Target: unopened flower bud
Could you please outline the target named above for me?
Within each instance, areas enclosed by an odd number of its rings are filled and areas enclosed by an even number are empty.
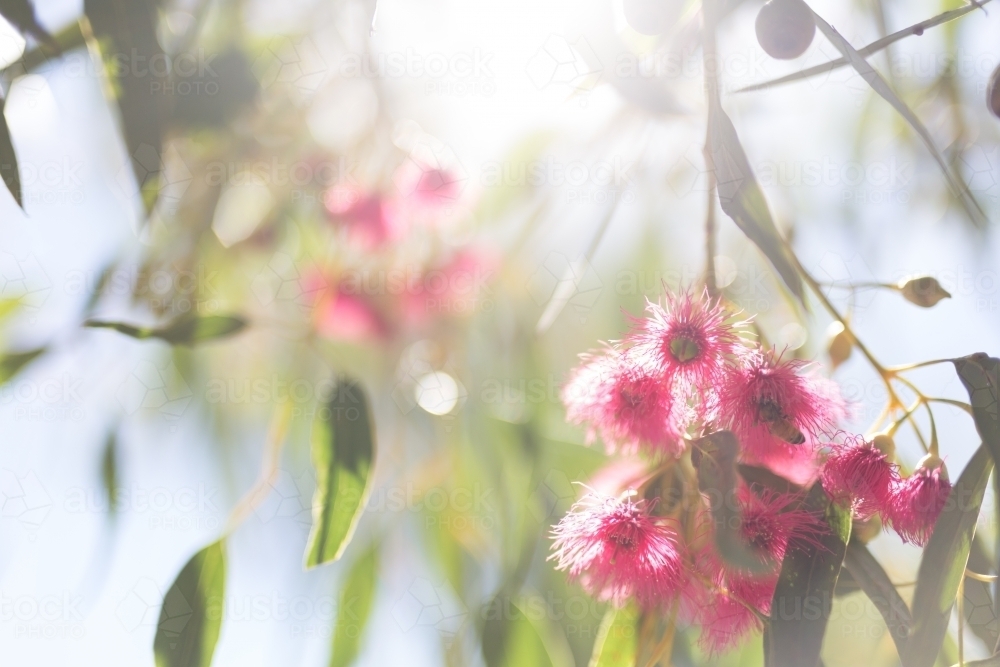
[[[872,439],[872,444],[888,458],[893,458],[895,451],[895,444],[893,438],[887,434],[877,434]]]
[[[853,346],[853,338],[840,321],[834,321],[827,330],[828,341],[829,340],[827,351],[833,369],[835,369],[849,358],[851,354]]]
[[[816,28],[812,12],[806,4],[800,0],[770,0],[761,9],[756,18],[755,27],[759,44],[767,54],[776,59],[793,59],[803,54],[813,41]]]
[[[951,294],[946,291],[934,277],[924,276],[902,281],[898,284],[898,288],[906,299],[912,303],[921,307],[928,308],[932,307],[945,298],[950,298]]]

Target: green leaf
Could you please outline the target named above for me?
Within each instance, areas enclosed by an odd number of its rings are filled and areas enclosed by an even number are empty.
[[[0,385],[9,381],[19,372],[32,361],[47,351],[45,347],[24,352],[12,354],[6,354],[0,357]]]
[[[885,571],[865,545],[853,539],[848,545],[844,561],[844,567],[881,613],[899,654],[903,655],[912,622],[911,613]]]
[[[1000,462],[1000,419],[998,419],[998,370],[1000,370],[1000,359],[990,357],[983,352],[952,360],[960,379],[969,395],[975,425],[980,436],[992,455],[994,462]]]
[[[694,442],[692,460],[698,471],[699,488],[708,498],[713,520],[715,543],[722,558],[732,565],[756,572],[768,571],[774,566],[773,562],[750,549],[738,532],[742,522],[735,499],[737,481],[736,460],[740,447],[735,435],[729,431],[719,431]]]
[[[928,29],[959,18],[990,2],[990,0],[984,0],[981,2],[968,4],[963,7],[949,11],[895,32],[871,43],[863,48],[857,49],[857,53],[864,58],[879,52],[896,42],[912,35],[920,36]],[[779,85],[805,79],[820,74],[835,70],[850,64],[850,60],[844,56],[837,59],[768,81],[744,87],[735,91],[736,93],[749,92],[773,88]]]
[[[101,461],[101,476],[103,485],[107,496],[109,516],[114,517],[117,511],[118,501],[118,472],[116,439],[114,431],[111,431],[107,437]]]
[[[375,453],[374,425],[365,393],[357,380],[340,380],[330,402],[320,410],[314,423],[311,439],[311,447],[317,482],[313,503],[313,523],[306,552],[306,567],[311,568],[340,558],[350,541],[363,510],[369,491]]]
[[[85,328],[108,328],[140,340],[152,338],[160,339],[175,345],[192,345],[233,335],[247,327],[247,321],[241,317],[232,315],[211,315],[209,316],[184,316],[163,327],[137,327],[126,323],[91,320],[84,323]]]
[[[620,609],[611,606],[604,615],[595,642],[589,667],[613,667],[634,665],[636,660],[637,644],[637,626],[639,618],[639,611],[633,604]]]
[[[348,574],[339,598],[337,618],[333,634],[333,646],[329,667],[347,667],[352,664],[358,655],[364,631],[372,609],[377,582],[379,551],[377,546],[374,546],[359,557]]]
[[[157,667],[209,667],[221,629],[225,587],[225,563],[224,542],[220,540],[206,547],[193,556],[184,567],[164,597],[154,642],[154,652]]]
[[[796,268],[796,261],[774,222],[763,193],[757,181],[733,124],[718,102],[714,101],[710,106],[708,139],[711,167],[715,172],[720,204],[723,210],[755,245],[764,253],[791,292],[802,302],[805,296],[801,278]]]
[[[482,641],[483,654],[487,667],[552,667],[553,663],[542,637],[532,622],[518,607],[511,598],[504,595],[495,597],[484,612],[485,620]]]
[[[5,99],[0,95],[0,174],[7,188],[19,206],[23,208],[23,196],[21,186],[19,169],[9,129],[4,114]]]
[[[824,514],[831,530],[820,538],[816,544],[799,544],[790,546],[786,553],[772,601],[770,620],[764,633],[765,664],[769,667],[816,667],[832,605],[832,596],[843,564],[851,529],[851,513],[830,502],[820,484],[814,484],[802,504],[805,509]]]
[[[985,214],[959,175],[954,173],[946,158],[936,146],[929,132],[920,120],[904,101],[898,97],[885,80],[846,39],[841,36],[833,27],[813,11],[816,24],[832,44],[837,48],[866,83],[895,109],[919,136],[938,165],[954,195],[961,203],[970,219],[978,225],[983,227],[987,222]]]
[[[950,617],[961,579],[964,575],[984,494],[993,465],[991,457],[985,446],[980,446],[956,482],[936,523],[931,537],[924,550],[918,572],[917,582],[912,603],[913,623],[902,662],[905,667],[932,667],[946,634]]]
[[[151,210],[159,193],[161,173],[163,169],[162,147],[165,125],[173,96],[164,94],[170,81],[166,66],[168,61],[157,37],[158,0],[84,0],[84,10],[105,62],[105,70],[116,95],[126,146],[142,199],[147,211]]]

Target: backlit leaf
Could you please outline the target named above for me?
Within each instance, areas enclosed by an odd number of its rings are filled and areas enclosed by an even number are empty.
[[[904,101],[898,97],[885,80],[846,39],[821,17],[813,11],[816,25],[845,58],[866,83],[895,109],[919,136],[940,168],[953,194],[960,202],[971,220],[982,227],[986,224],[985,214],[961,178],[954,173],[946,158],[936,146],[928,130]]]
[[[731,431],[719,431],[695,441],[692,459],[698,470],[698,482],[701,492],[708,497],[713,520],[716,547],[724,560],[733,565],[752,571],[768,571],[774,564],[762,555],[752,551],[738,532],[742,522],[735,499],[737,484],[736,459],[739,452],[739,443]]]
[[[359,556],[348,574],[340,595],[337,610],[337,616],[333,633],[333,645],[329,667],[347,667],[353,663],[358,655],[365,628],[372,609],[376,589],[379,559],[379,551],[376,545]]]
[[[375,452],[374,426],[366,395],[358,382],[344,379],[340,381],[330,401],[318,411],[311,437],[311,451],[317,479],[312,511],[313,522],[306,551],[306,566],[310,568],[340,558],[350,541],[362,513],[369,490]]]
[[[830,531],[821,537],[816,544],[791,544],[785,556],[772,601],[770,619],[764,635],[765,664],[769,667],[814,667],[819,664],[819,657],[832,605],[832,598],[844,560],[851,529],[851,514],[830,502],[820,484],[813,484],[802,507],[825,515]]]
[[[27,365],[36,358],[46,352],[46,348],[40,348],[24,352],[9,354],[3,354],[0,358],[0,386],[10,380]]]
[[[210,667],[221,627],[225,588],[225,563],[224,542],[218,541],[201,550],[188,561],[164,597],[161,609],[154,642],[154,652],[157,667]]]
[[[887,574],[865,545],[853,539],[848,545],[844,561],[845,574],[847,571],[875,605],[881,613],[899,654],[903,656],[905,644],[912,624],[911,613]]]
[[[931,667],[934,663],[946,634],[961,579],[964,575],[987,483],[994,465],[987,448],[980,446],[954,485],[944,509],[938,518],[931,537],[924,550],[920,565],[912,604],[913,624],[902,661],[905,667]]]
[[[19,206],[23,207],[23,198],[20,180],[20,174],[17,160],[8,126],[4,114],[5,99],[0,95],[0,174],[7,188]]]
[[[602,620],[595,642],[589,667],[616,667],[620,665],[635,665],[637,646],[637,625],[639,618],[639,612],[634,606],[630,605],[619,609],[613,606],[609,607]]]
[[[711,167],[715,172],[720,204],[723,210],[766,256],[791,292],[801,301],[804,297],[802,280],[796,269],[796,262],[775,224],[762,191],[731,121],[719,104],[715,102],[710,106],[708,119],[709,127],[708,138]]]
[[[175,345],[192,345],[233,335],[244,329],[247,325],[246,319],[233,315],[211,315],[209,316],[185,316],[163,327],[139,327],[125,323],[93,320],[85,322],[84,326],[91,328],[108,328],[137,339],[157,338]]]

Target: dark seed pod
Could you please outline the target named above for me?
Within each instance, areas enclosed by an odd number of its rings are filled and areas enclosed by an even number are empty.
[[[668,30],[674,17],[674,7],[675,3],[670,0],[623,0],[623,8],[626,20],[629,26],[637,32],[644,35],[653,36],[661,34]]]
[[[755,28],[759,44],[767,54],[776,59],[793,59],[803,54],[812,43],[816,30],[815,23],[811,10],[802,0],[770,0],[761,9],[756,18]]]
[[[940,284],[935,278],[928,276],[923,276],[901,281],[897,287],[905,299],[916,305],[925,308],[933,307],[941,300],[952,296]]]
[[[987,91],[987,105],[991,112],[1000,119],[1000,66],[998,66],[991,75]]]

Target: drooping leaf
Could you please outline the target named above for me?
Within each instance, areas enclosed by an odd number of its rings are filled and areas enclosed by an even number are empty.
[[[632,604],[620,609],[613,607],[609,607],[602,620],[595,642],[589,667],[616,667],[620,665],[634,665],[636,660],[637,642],[637,624],[639,617],[639,612]]]
[[[163,167],[162,150],[165,122],[169,115],[173,95],[169,93],[169,70],[166,56],[157,37],[159,0],[84,0],[84,10],[105,62],[105,70],[116,95],[126,146],[140,194],[147,211],[151,210],[158,195]]]
[[[123,323],[94,320],[87,321],[84,325],[89,328],[108,328],[137,339],[157,338],[175,345],[192,345],[233,335],[244,329],[248,322],[240,316],[230,315],[211,315],[209,316],[185,316],[163,327],[139,327]]]
[[[902,661],[905,667],[931,667],[934,663],[946,634],[950,617],[961,579],[964,575],[986,486],[994,465],[986,446],[980,446],[967,465],[953,487],[945,507],[936,521],[932,535],[924,550],[920,565],[912,604],[913,624]]]
[[[210,667],[221,628],[223,599],[225,591],[225,561],[224,542],[220,540],[206,547],[193,556],[183,568],[163,599],[154,642],[154,652],[157,667]]]
[[[330,667],[349,667],[358,656],[364,631],[373,606],[378,574],[379,551],[377,546],[373,546],[359,557],[348,574],[339,598],[336,620],[333,633],[333,644],[331,658],[329,663]]]
[[[909,609],[884,570],[865,545],[853,539],[849,542],[844,561],[844,567],[881,613],[891,636],[896,645],[898,653],[902,657],[912,622],[912,617]]]
[[[711,167],[715,173],[720,204],[723,210],[755,245],[763,252],[793,295],[803,302],[804,292],[801,278],[796,269],[796,262],[775,224],[760,186],[757,181],[733,124],[719,103],[710,104],[708,121],[709,125],[708,139]]]
[[[990,357],[984,353],[976,353],[965,357],[953,360],[957,372],[962,383],[969,394],[973,417],[977,430],[984,443],[992,455],[994,462],[1000,461],[1000,414],[998,414],[998,385],[998,373],[1000,373],[1000,359]]]
[[[312,457],[317,479],[312,511],[313,521],[306,553],[306,567],[310,568],[340,558],[350,541],[362,513],[369,490],[375,453],[374,425],[366,396],[358,381],[343,379],[338,384],[334,394],[328,404],[319,410],[313,425],[311,440]]]
[[[24,352],[11,354],[5,354],[0,357],[0,386],[10,380],[27,365],[36,358],[46,352],[47,348],[44,347]]]
[[[1000,667],[1000,652],[990,657],[980,660],[966,661],[960,665],[956,664],[953,667],[977,667]]]
[[[739,452],[739,443],[731,431],[719,431],[698,440],[694,443],[692,459],[698,471],[698,482],[701,492],[708,497],[713,520],[715,543],[722,558],[732,565],[756,572],[770,570],[775,564],[763,554],[758,554],[751,549],[739,533],[742,521],[735,498],[737,484],[736,459]]]
[[[5,99],[0,95],[0,174],[7,188],[19,206],[23,208],[23,197],[20,180],[20,174],[17,160],[8,126],[4,114]]]
[[[985,226],[987,219],[981,207],[959,175],[955,173],[945,157],[937,147],[927,129],[916,115],[902,99],[896,94],[885,80],[845,38],[819,15],[813,12],[816,25],[870,87],[896,110],[918,135],[940,168],[954,196],[959,200],[970,219],[979,226]]]
[[[970,3],[960,8],[948,11],[926,20],[902,29],[873,42],[866,46],[857,50],[858,54],[865,57],[875,54],[900,40],[913,35],[920,36],[928,29],[959,18],[990,2],[990,0],[984,0],[978,3]],[[768,81],[744,87],[735,91],[736,93],[749,92],[769,89],[783,84],[806,79],[821,74],[849,65],[850,61],[845,56],[837,59]]]
[[[814,484],[805,499],[803,508],[824,515],[831,530],[820,537],[816,544],[791,544],[785,555],[772,601],[770,619],[764,634],[765,664],[769,667],[814,667],[819,664],[819,657],[832,605],[832,597],[843,564],[851,529],[851,514],[829,501],[820,484]]]

